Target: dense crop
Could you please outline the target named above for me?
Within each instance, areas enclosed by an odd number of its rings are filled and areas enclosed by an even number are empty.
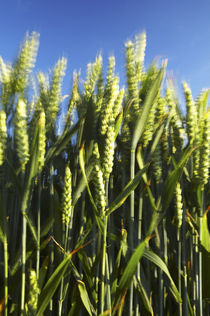
[[[0,262],[0,314],[6,315],[207,315],[210,310],[210,237],[208,216],[210,191],[209,180],[210,124],[208,104],[209,90],[203,90],[195,101],[189,87],[184,81],[183,88],[186,104],[186,115],[182,113],[172,79],[167,77],[166,62],[152,64],[147,70],[144,66],[144,59],[146,43],[146,33],[141,34],[125,44],[127,87],[120,89],[119,78],[115,73],[115,56],[109,58],[106,78],[103,71],[102,55],[97,56],[94,63],[88,64],[85,82],[81,83],[80,74],[74,73],[72,90],[67,98],[62,97],[62,84],[67,62],[65,58],[59,60],[50,76],[40,73],[32,74],[39,42],[38,34],[27,35],[14,64],[5,63],[0,56]],[[38,93],[32,93],[31,82],[36,83]]]

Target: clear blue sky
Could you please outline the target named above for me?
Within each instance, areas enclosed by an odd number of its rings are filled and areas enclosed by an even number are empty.
[[[94,61],[97,52],[102,51],[104,62],[113,53],[116,57],[116,70],[122,78],[124,71],[124,43],[129,39],[133,39],[135,35],[146,29],[147,36],[146,66],[157,56],[168,57],[168,70],[172,70],[180,88],[182,80],[186,80],[190,85],[194,96],[197,96],[201,89],[210,87],[210,0],[94,0],[0,0],[0,55],[7,61],[13,61],[18,51],[19,45],[23,39],[26,32],[36,31],[40,33],[40,46],[35,69],[45,71],[54,66],[59,57],[64,56],[68,58],[68,69],[65,81],[65,86],[70,87],[73,69],[81,70],[84,79],[87,62]]]

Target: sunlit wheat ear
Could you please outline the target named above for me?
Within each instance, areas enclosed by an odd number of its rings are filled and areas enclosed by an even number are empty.
[[[122,105],[123,100],[125,92],[125,90],[126,89],[122,88],[119,93],[115,100],[113,108],[113,115],[114,119],[116,118]]]
[[[114,156],[114,149],[115,143],[114,145],[115,139],[114,123],[112,119],[109,125],[108,124],[107,131],[105,137],[105,141],[102,158],[102,167],[104,178],[104,179],[108,180],[110,174],[111,174],[113,166]]]
[[[86,80],[84,84],[85,90],[85,99],[88,100],[92,95],[95,89],[101,72],[102,64],[102,57],[103,56],[99,55],[93,64],[88,64],[87,69]]]
[[[1,93],[0,100],[3,106],[3,108],[6,112],[8,106],[12,91],[12,66],[9,64],[5,64],[1,56],[0,57],[0,77],[1,89]]]
[[[129,116],[128,118],[126,117],[123,122],[120,138],[122,143],[122,154],[123,160],[127,160],[130,153],[131,141],[131,132],[129,126]]]
[[[173,124],[173,132],[171,136],[172,136],[175,150],[179,155],[183,152],[182,151],[184,142],[183,133],[183,129],[180,127],[178,122],[174,121]]]
[[[155,115],[157,107],[157,102],[155,102],[152,106],[150,111],[149,114],[148,120],[143,133],[143,146],[146,148],[153,136],[155,123]],[[160,99],[159,102],[161,102]]]
[[[5,153],[7,137],[7,133],[6,120],[6,115],[4,111],[2,111],[4,110],[0,111],[0,167],[3,163],[5,158]]]
[[[204,185],[208,183],[209,177],[209,170],[210,162],[209,164],[210,148],[210,111],[208,110],[205,117],[204,122],[203,137],[202,142],[202,146],[200,150],[200,165],[199,170],[200,182],[203,188],[204,188]]]
[[[203,89],[196,100],[195,107],[196,105],[197,117],[197,124],[195,124],[195,129],[194,146],[200,146],[202,143],[204,127],[205,115],[204,116],[205,107],[205,103],[207,103],[208,93],[205,89]],[[193,152],[193,175],[197,182],[199,182],[199,173],[201,153],[201,147],[200,147]]]
[[[195,105],[197,113],[198,121],[201,121],[204,116],[204,113],[206,109],[208,102],[209,95],[210,91],[206,89],[202,89],[200,93],[196,99]]]
[[[128,95],[126,91],[125,90],[125,94],[123,107],[125,107],[127,103],[129,106],[128,110],[125,113],[124,111],[124,116],[122,124],[122,126],[120,134],[120,140],[122,144],[122,149],[121,147],[122,153],[122,157],[124,161],[128,161],[128,157],[130,157],[131,142],[132,128],[134,124],[131,123],[135,121],[134,118],[134,116],[132,114],[132,110],[131,112],[130,106],[132,102],[131,100],[128,100]]]
[[[94,114],[95,118],[94,123],[94,129],[98,123],[98,121],[101,111],[104,99],[104,89],[105,89],[104,85],[103,76],[103,71],[102,66],[99,74],[97,83],[96,88],[96,94],[93,95],[94,111],[95,112]]]
[[[95,202],[99,212],[102,213],[103,213],[104,209],[105,209],[106,203],[105,191],[103,175],[101,168],[100,161],[100,157],[97,143],[94,144],[93,154],[94,162],[95,162],[93,172],[93,180],[95,192]]]
[[[191,144],[193,144],[194,138],[195,137],[194,128],[196,123],[196,119],[197,115],[196,114],[196,110],[195,105],[193,100],[191,91],[189,87],[186,82],[183,82],[184,96],[185,94],[186,107],[187,111],[186,118],[186,128],[188,136],[189,142]]]
[[[29,315],[33,315],[35,316],[37,312],[38,300],[38,296],[40,292],[40,290],[38,286],[38,281],[36,276],[36,272],[34,270],[30,270],[29,279],[30,283],[29,284],[29,294],[28,305]]]
[[[29,131],[29,139],[31,140],[33,138],[35,129],[36,129],[37,123],[40,117],[40,114],[43,109],[42,104],[40,100],[40,98],[37,98],[39,99],[35,102],[34,107],[34,108],[31,121],[30,120]]]
[[[44,107],[45,103],[48,103],[49,99],[49,89],[50,91],[49,79],[48,75],[45,74],[41,72],[40,71],[37,75],[37,79],[39,87],[39,98]]]
[[[96,101],[97,105],[99,102],[100,104],[98,107],[100,108],[102,103],[101,104],[104,95],[104,88],[103,75],[102,62],[101,65],[100,71],[98,76],[97,87],[96,85],[97,90]]]
[[[169,114],[171,117],[170,123],[170,127],[172,146],[172,151],[173,153],[178,152],[176,153],[181,154],[184,142],[183,132],[183,128],[181,123],[178,117],[176,110],[176,105],[174,99],[175,92],[173,90],[168,88],[166,91],[166,99],[169,110]]]
[[[180,124],[181,123],[177,120],[177,116],[175,115],[171,120],[171,131],[172,149],[173,153],[178,153],[179,155],[182,153],[183,143],[184,145],[183,129]]]
[[[135,52],[134,45],[132,41],[128,41],[125,45],[126,49],[126,72],[127,78],[128,94],[128,98],[131,100],[133,100],[132,106],[134,113],[134,114],[136,117],[139,113],[139,104],[138,85],[138,79],[136,73],[136,57]]]
[[[152,63],[147,72],[143,74],[142,75],[142,80],[141,86],[139,92],[139,101],[141,104],[141,106],[144,102],[148,92],[151,87],[152,82],[154,81],[157,76],[159,70],[156,64],[154,63]]]
[[[153,154],[153,159],[152,166],[154,174],[154,176],[156,183],[159,183],[161,181],[162,175],[162,165],[161,152],[160,143],[157,144],[159,145],[157,145],[155,150]]]
[[[160,122],[163,121],[164,117],[166,114],[166,99],[163,97],[159,96],[157,99],[156,113],[155,118],[156,116],[156,122]]]
[[[119,78],[114,76],[112,84],[110,89],[109,96],[105,98],[104,102],[102,107],[102,111],[100,117],[101,126],[100,127],[100,131],[101,135],[105,135],[107,131],[108,127],[113,111],[114,103],[119,91]],[[105,99],[106,100],[108,101],[105,102]]]
[[[46,112],[46,116],[47,120],[50,124],[54,124],[59,108],[60,103],[61,99],[61,89],[63,77],[64,77],[67,64],[67,59],[63,57],[59,60],[58,61],[54,68],[53,75],[50,87],[49,96],[49,103],[45,110]]]
[[[119,79],[118,77],[114,77],[115,64],[115,60],[114,56],[110,56],[112,57],[109,57],[109,61],[107,73],[106,84],[103,101],[101,106],[100,117],[100,133],[101,135],[105,135],[109,121],[113,108],[115,100],[119,90]]]
[[[193,152],[192,157],[193,155],[193,175],[194,179],[199,182],[199,174],[200,158],[200,154],[201,148],[199,147]],[[200,146],[202,138],[201,127],[203,125],[203,121],[201,120],[197,120],[197,124],[195,124],[195,129],[193,145],[196,146]]]
[[[65,173],[64,183],[64,187],[62,199],[62,221],[64,225],[68,226],[69,224],[71,214],[72,206],[72,175],[69,166],[66,166]]]
[[[165,162],[167,162],[169,157],[169,153],[168,138],[168,130],[165,126],[163,132],[161,139],[160,140],[160,144],[162,160]],[[166,98],[161,98],[163,97],[159,98],[158,97],[156,112],[156,120],[157,122],[161,122],[166,114]]]
[[[113,81],[113,80],[115,73],[115,58],[114,56],[110,56],[108,62],[108,67],[106,79],[105,96],[107,102],[107,99],[109,99],[109,97]]]
[[[102,56],[100,55],[98,56],[97,56],[94,63],[89,63],[87,66],[86,75],[86,79],[84,85],[84,91],[83,98],[79,101],[81,102],[77,102],[77,111],[79,118],[83,117],[87,110],[88,103],[93,95],[101,75],[102,69]],[[100,106],[100,102],[96,102],[96,106],[98,105],[100,109],[101,104]],[[97,113],[98,109],[96,109]]]
[[[32,99],[34,100],[32,100],[28,103],[27,110],[27,115],[28,119],[31,118],[34,112],[35,108],[35,99],[34,101],[35,98]]]
[[[178,229],[179,228],[180,228],[182,224],[183,210],[182,196],[182,192],[181,187],[179,181],[176,185],[175,194],[175,220],[174,222]]]
[[[38,121],[39,126],[39,130],[38,147],[39,152],[38,159],[38,172],[41,173],[43,167],[45,162],[45,158],[46,144],[46,136],[45,119],[45,114],[43,109],[40,114],[39,123]]]
[[[139,34],[139,35],[135,37],[135,45],[136,63],[136,70],[137,82],[140,82],[142,78],[143,69],[144,65],[145,52],[146,48],[146,33],[145,31]]]
[[[80,98],[78,84],[79,78],[79,74],[75,72],[74,71],[74,76],[73,74],[74,79],[73,86],[70,99],[69,100],[67,116],[67,123],[68,125],[68,121],[72,113],[73,109],[76,105],[77,102],[79,102]]]
[[[29,74],[34,66],[38,49],[39,43],[39,34],[34,32],[30,35],[26,34],[26,38],[20,50],[18,57],[14,66],[14,76],[15,92],[23,93],[28,83],[28,78]]]
[[[9,81],[10,79],[10,73],[9,68],[4,62],[1,56],[0,57],[0,80],[1,84]]]
[[[47,75],[42,72],[38,72],[37,77],[38,82],[39,86],[39,91],[41,95],[43,91],[45,94],[49,89],[49,79],[48,75]]]
[[[29,143],[27,131],[27,126],[26,107],[26,103],[21,99],[19,99],[17,103],[16,109],[15,120],[15,129],[14,131],[15,141],[17,153],[21,167],[22,172],[24,172],[25,168],[26,165],[29,159]]]

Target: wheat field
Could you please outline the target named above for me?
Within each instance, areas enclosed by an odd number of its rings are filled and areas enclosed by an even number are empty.
[[[115,72],[115,56],[108,57],[108,70],[104,70],[102,55],[98,55],[87,67],[85,81],[77,71],[72,76],[73,84],[67,96],[63,96],[62,86],[67,64],[66,58],[59,59],[49,74],[34,71],[40,36],[34,32],[26,35],[15,60],[11,63],[6,62],[0,57],[0,255],[0,315],[66,315],[70,316],[95,315],[159,315],[210,315],[210,223],[209,216],[210,204],[209,164],[210,144],[210,113],[208,105],[209,90],[202,90],[194,101],[188,82],[181,83],[185,104],[180,104],[172,76],[167,75],[167,60],[158,60],[145,69],[146,32],[125,43],[126,87],[120,87],[119,77]]]

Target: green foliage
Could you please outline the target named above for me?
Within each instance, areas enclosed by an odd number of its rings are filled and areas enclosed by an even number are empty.
[[[120,89],[119,78],[115,73],[115,57],[111,56],[108,61],[107,75],[103,73],[102,55],[97,56],[93,63],[88,64],[86,78],[82,87],[79,73],[74,73],[72,91],[63,98],[62,84],[67,62],[65,58],[59,59],[50,75],[39,72],[36,77],[39,95],[34,96],[27,93],[38,47],[38,33],[27,35],[14,63],[5,63],[0,56],[0,275],[0,311],[5,315],[42,315],[50,313],[54,315],[143,315],[170,315],[172,308],[174,315],[187,314],[198,315],[207,314],[209,307],[209,228],[209,127],[208,90],[202,90],[195,102],[188,84],[183,82],[186,107],[186,116],[181,112],[173,81],[168,78],[166,92],[165,87],[166,60],[160,66],[155,62],[146,70],[144,64],[146,36],[144,32],[125,44],[127,86]],[[67,111],[61,109],[64,99],[67,104]],[[58,134],[57,123],[63,127]]]

